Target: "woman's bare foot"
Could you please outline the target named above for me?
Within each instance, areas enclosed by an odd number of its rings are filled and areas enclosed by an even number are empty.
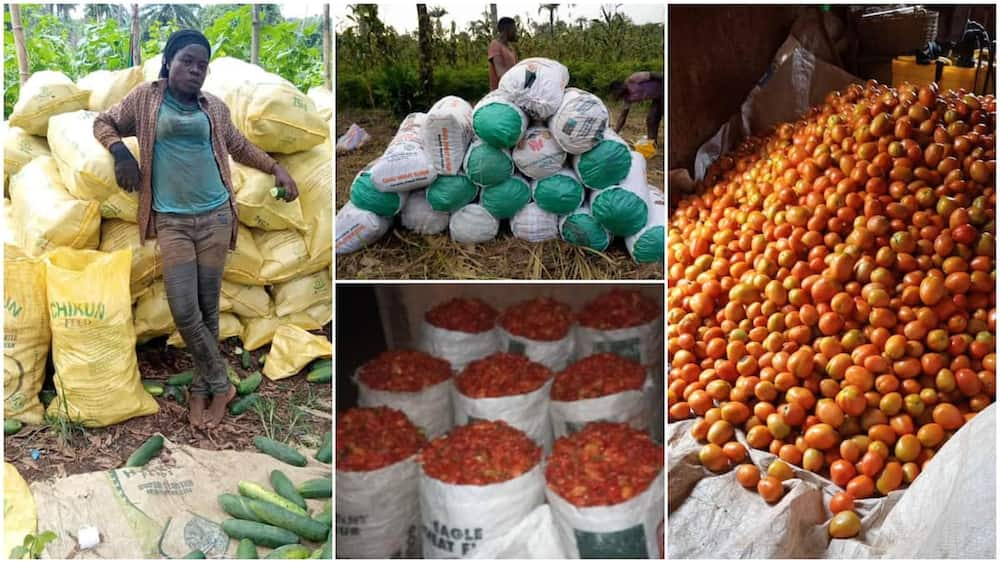
[[[208,408],[208,411],[205,422],[204,427],[210,429],[218,425],[222,420],[225,414],[226,405],[236,396],[237,392],[235,386],[230,385],[225,394],[213,396],[211,403]]]
[[[207,401],[207,397],[193,394],[189,398],[189,422],[192,427],[197,429],[202,427],[204,420],[204,415]]]

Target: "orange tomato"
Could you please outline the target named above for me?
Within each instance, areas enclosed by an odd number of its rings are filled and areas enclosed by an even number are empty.
[[[851,494],[845,491],[834,494],[829,504],[830,511],[836,514],[845,511],[853,510],[855,505],[855,499]]]
[[[829,535],[833,538],[843,539],[850,538],[857,536],[861,529],[861,521],[858,515],[852,510],[838,512],[830,522],[828,527]]]
[[[761,478],[760,471],[755,465],[749,464],[742,464],[736,468],[736,479],[741,485],[747,488],[755,488]]]
[[[758,493],[767,502],[772,504],[780,500],[784,493],[783,483],[778,479],[772,476],[768,476],[760,479],[756,485]]]
[[[725,471],[729,468],[730,460],[725,455],[721,447],[713,443],[704,445],[699,452],[699,461],[709,470],[716,473]]]
[[[855,477],[857,473],[853,464],[846,460],[841,459],[833,462],[830,467],[831,480],[840,487],[844,487]]]
[[[871,497],[874,493],[875,489],[875,483],[871,477],[867,475],[858,475],[849,481],[845,489],[849,493],[856,499],[862,499]]]
[[[722,449],[727,458],[734,463],[742,462],[746,457],[747,453],[745,447],[738,442],[732,441],[725,444]]]

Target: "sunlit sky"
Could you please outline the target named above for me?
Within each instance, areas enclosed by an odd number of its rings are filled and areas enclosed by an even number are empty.
[[[417,19],[415,3],[378,3],[380,19],[400,33],[407,33],[417,30]],[[442,26],[448,30],[452,21],[456,21],[459,29],[463,28],[471,21],[479,19],[484,10],[488,10],[489,3],[428,2],[428,8],[443,7],[449,12],[441,19]],[[664,19],[664,4],[623,4],[617,9],[638,24],[649,23],[662,23]],[[522,20],[548,21],[548,10],[539,11],[541,3],[514,2],[498,3],[498,17],[521,15]],[[586,4],[560,4],[556,14],[557,20],[571,22],[580,17],[599,18],[602,4],[588,3]],[[345,3],[331,6],[334,29],[340,32],[350,26],[350,22],[346,17],[349,12]]]

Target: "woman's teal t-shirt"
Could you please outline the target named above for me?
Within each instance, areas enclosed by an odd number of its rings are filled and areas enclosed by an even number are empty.
[[[222,180],[220,171],[213,154],[210,123],[207,115],[197,104],[189,105],[181,103],[167,90],[158,115],[152,165],[153,209],[158,212],[192,215],[210,211],[225,203],[230,195]]]

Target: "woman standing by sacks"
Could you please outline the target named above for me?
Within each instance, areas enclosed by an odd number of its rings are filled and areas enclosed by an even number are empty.
[[[139,190],[138,222],[141,241],[157,237],[162,255],[166,293],[174,321],[194,359],[196,375],[191,390],[189,421],[196,428],[214,428],[223,418],[226,405],[237,393],[227,378],[227,366],[218,349],[219,299],[227,250],[235,248],[238,227],[228,155],[240,163],[274,175],[277,187],[284,188],[286,202],[299,196],[295,181],[271,156],[249,142],[232,123],[229,110],[219,98],[202,91],[212,50],[204,34],[194,30],[180,30],[170,35],[163,54],[159,80],[137,87],[122,101],[96,117],[93,135],[114,155],[116,182],[128,191]],[[141,165],[121,141],[130,135],[139,137]]]

